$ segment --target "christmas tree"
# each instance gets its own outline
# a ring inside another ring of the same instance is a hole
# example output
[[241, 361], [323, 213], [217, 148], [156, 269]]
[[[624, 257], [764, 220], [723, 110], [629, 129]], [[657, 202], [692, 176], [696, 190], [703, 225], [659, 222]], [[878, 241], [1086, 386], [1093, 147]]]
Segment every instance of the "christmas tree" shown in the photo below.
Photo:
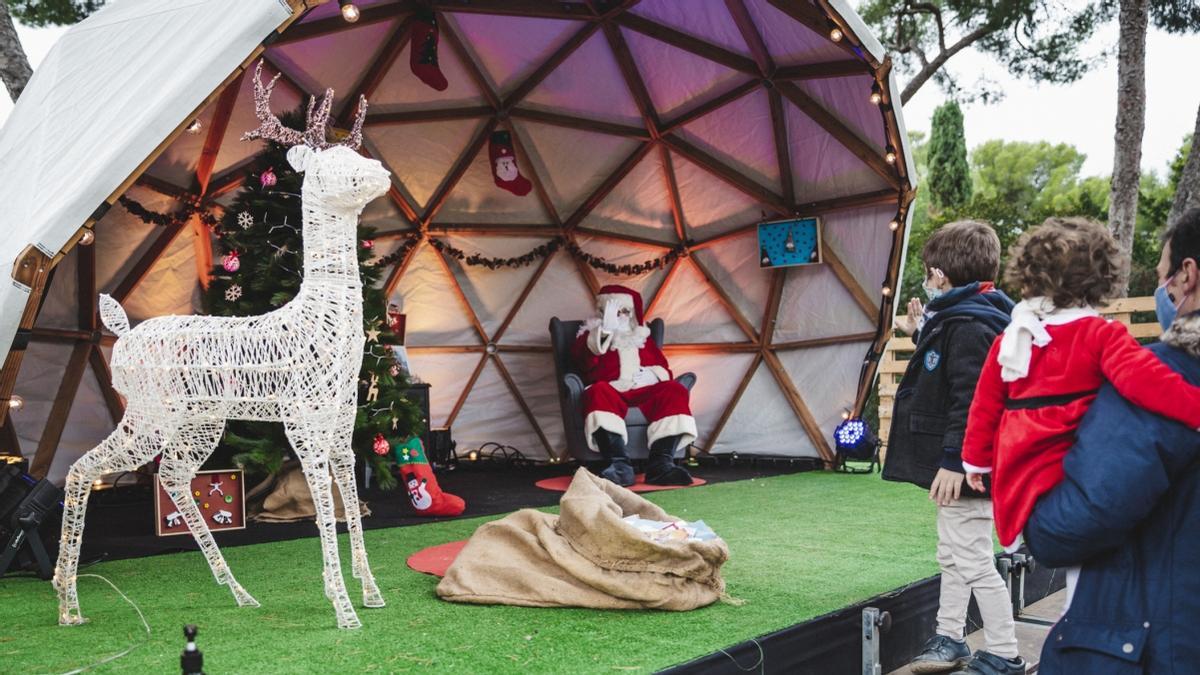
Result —
[[[227, 209], [215, 231], [218, 243], [213, 277], [203, 299], [208, 314], [226, 316], [263, 315], [289, 302], [299, 290], [303, 271], [301, 188], [304, 176], [289, 167], [285, 147], [273, 142], [255, 159], [244, 186]], [[401, 444], [424, 429], [419, 409], [403, 395], [410, 384], [388, 345], [399, 342], [389, 324], [384, 293], [377, 285], [383, 270], [372, 263], [374, 230], [360, 224], [358, 257], [363, 285], [365, 342], [353, 444], [357, 456], [370, 465], [381, 487], [395, 487], [391, 446]], [[215, 456], [242, 466], [252, 473], [274, 473], [291, 450], [281, 423], [230, 421], [220, 450]], [[303, 129], [303, 118], [297, 114], [280, 116], [286, 126]]]

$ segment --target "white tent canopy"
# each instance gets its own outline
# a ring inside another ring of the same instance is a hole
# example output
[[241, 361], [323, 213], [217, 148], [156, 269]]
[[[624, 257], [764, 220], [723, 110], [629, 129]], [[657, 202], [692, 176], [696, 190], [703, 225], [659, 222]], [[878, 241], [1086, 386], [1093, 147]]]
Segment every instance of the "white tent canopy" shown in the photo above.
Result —
[[[416, 1], [358, 1], [363, 18], [347, 25], [332, 2], [310, 9], [273, 0], [121, 0], [68, 31], [39, 68], [0, 135], [0, 252], [15, 263], [14, 281], [0, 289], [0, 343], [8, 348], [0, 396], [25, 402], [4, 420], [0, 451], [17, 449], [53, 478], [112, 429], [122, 407], [107, 385], [105, 353], [111, 338], [96, 331], [95, 295], [106, 291], [122, 300], [132, 320], [197, 310], [201, 278], [210, 266], [212, 241], [196, 218], [181, 227], [147, 225], [114, 202], [123, 194], [163, 214], [197, 201], [217, 213], [236, 191], [259, 144], [237, 140], [255, 125], [248, 68], [262, 53], [270, 70], [284, 74], [273, 104], [280, 111], [329, 86], [336, 90], [338, 115], [362, 92], [371, 102], [364, 150], [394, 171], [394, 190], [368, 207], [363, 220], [379, 230], [378, 253], [385, 256], [417, 232], [423, 238], [386, 274], [386, 291], [408, 314], [408, 343], [415, 373], [432, 384], [432, 427], [451, 425], [461, 447], [499, 440], [536, 459], [560, 456], [566, 448], [549, 350], [548, 319], [583, 317], [599, 284], [623, 283], [642, 291], [651, 313], [667, 322], [667, 352], [674, 370], [699, 373], [693, 403], [704, 451], [827, 457], [829, 434], [845, 412], [860, 406], [872, 371], [863, 358], [881, 347], [906, 236], [913, 173], [888, 60], [845, 2], [820, 0], [433, 1], [441, 31], [440, 66], [450, 85], [439, 93], [410, 73], [408, 38]], [[760, 270], [755, 224], [792, 215], [821, 217], [823, 264]], [[632, 276], [609, 275], [563, 248], [525, 268], [491, 270], [448, 258], [429, 239], [484, 256], [515, 257], [557, 238], [619, 266], [682, 252], [664, 268]], [[521, 198], [499, 189], [492, 180], [485, 142], [495, 128], [512, 131], [520, 168], [535, 190]], [[94, 229], [94, 245], [76, 245], [86, 226]], [[876, 83], [883, 101], [869, 100]]]

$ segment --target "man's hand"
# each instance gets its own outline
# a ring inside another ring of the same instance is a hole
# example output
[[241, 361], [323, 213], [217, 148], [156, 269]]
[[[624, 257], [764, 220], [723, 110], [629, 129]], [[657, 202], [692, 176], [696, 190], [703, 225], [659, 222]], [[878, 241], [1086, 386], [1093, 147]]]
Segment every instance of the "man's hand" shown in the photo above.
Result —
[[907, 315], [896, 319], [895, 324], [897, 329], [908, 335], [914, 335], [917, 331], [924, 313], [924, 307], [920, 300], [914, 297], [910, 299], [907, 309]]
[[605, 304], [601, 326], [601, 330], [608, 332], [614, 332], [619, 328], [618, 319], [618, 303], [614, 300], [610, 299]]
[[929, 498], [934, 501], [940, 506], [947, 506], [960, 498], [964, 475], [962, 473], [940, 468], [936, 474], [930, 487]]
[[968, 473], [966, 479], [968, 484], [976, 491], [982, 493], [986, 492], [983, 474], [977, 473]]

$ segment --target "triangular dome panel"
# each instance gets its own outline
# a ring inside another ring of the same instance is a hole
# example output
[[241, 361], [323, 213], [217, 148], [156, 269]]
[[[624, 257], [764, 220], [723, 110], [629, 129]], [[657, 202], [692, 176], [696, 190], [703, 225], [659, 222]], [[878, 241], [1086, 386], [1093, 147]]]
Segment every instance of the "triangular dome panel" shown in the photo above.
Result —
[[691, 236], [701, 238], [723, 233], [733, 228], [762, 218], [764, 207], [759, 202], [693, 163], [673, 153], [672, 158], [682, 205]]
[[[375, 229], [377, 233], [384, 233], [415, 229], [415, 225], [406, 218], [390, 197], [385, 195], [375, 199], [366, 206], [361, 217], [361, 224]], [[386, 254], [376, 252], [379, 257]]]
[[[514, 307], [521, 294], [535, 273], [540, 261], [522, 268], [492, 270], [482, 266], [471, 266], [450, 258], [448, 262], [459, 284], [488, 335], [494, 337], [498, 329]], [[536, 247], [546, 243], [547, 239], [477, 236], [470, 237], [452, 236], [440, 236], [441, 240], [470, 254], [477, 254], [487, 257], [514, 257], [522, 255]]]
[[686, 125], [676, 133], [775, 193], [782, 193], [780, 174], [768, 96], [764, 90], [758, 90]]
[[413, 346], [442, 345], [480, 345], [482, 340], [474, 328], [461, 299], [454, 290], [453, 281], [438, 258], [439, 253], [426, 243], [421, 243], [389, 302], [398, 304], [407, 317], [406, 343]]
[[682, 3], [677, 0], [643, 0], [634, 6], [633, 13], [747, 57], [752, 56], [743, 38], [730, 17], [724, 0], [690, 0], [686, 3]]
[[678, 268], [659, 293], [659, 297], [650, 318], [662, 318], [667, 326], [676, 327], [667, 334], [666, 343], [671, 344], [744, 342], [750, 339], [740, 329], [701, 274], [690, 260], [682, 259], [677, 262]]
[[655, 110], [663, 120], [673, 117], [699, 100], [706, 100], [750, 78], [745, 74], [629, 29], [622, 29], [623, 35], [633, 57], [635, 64], [649, 94]]
[[164, 250], [129, 296], [122, 304], [133, 324], [151, 317], [171, 314], [182, 315], [194, 314], [200, 307], [200, 287], [195, 258], [195, 237], [200, 236], [209, 237], [207, 228], [200, 228], [199, 236], [192, 227], [185, 225], [173, 242]]
[[517, 402], [511, 390], [502, 377], [493, 359], [489, 359], [478, 379], [472, 387], [462, 408], [453, 425], [455, 439], [460, 448], [477, 448], [489, 442], [500, 441], [505, 445], [517, 448], [525, 457], [532, 459], [547, 459], [546, 449]]
[[413, 46], [410, 40], [386, 69], [378, 87], [369, 99], [371, 113], [383, 113], [404, 110], [443, 109], [449, 108], [486, 105], [486, 99], [472, 78], [466, 65], [448, 42], [446, 36], [442, 34], [438, 49], [438, 66], [447, 82], [447, 89], [439, 91], [427, 85], [413, 74], [410, 65], [410, 57]]
[[164, 180], [177, 186], [190, 190], [195, 182], [196, 172], [205, 141], [207, 131], [211, 126], [216, 109], [216, 104], [209, 106], [195, 118], [200, 121], [200, 129], [198, 133], [185, 132], [177, 137], [175, 141], [159, 155], [147, 170], [150, 175]]
[[335, 93], [334, 112], [342, 110], [347, 98], [353, 94], [358, 79], [376, 59], [396, 25], [396, 20], [368, 24], [292, 43], [282, 44], [271, 48], [272, 59], [311, 94], [322, 95], [327, 88], [333, 88]]
[[641, 126], [641, 116], [603, 33], [598, 31], [552, 72], [526, 97], [525, 104], [531, 107], [593, 119]]
[[744, 0], [756, 26], [777, 66], [785, 66], [847, 59], [851, 56], [825, 35], [818, 34], [771, 6], [768, 0]]
[[[501, 353], [501, 359], [519, 390], [522, 398], [531, 410], [550, 446], [559, 455], [566, 454], [566, 438], [561, 411], [558, 387], [554, 378], [545, 376], [547, 372], [553, 372], [551, 354]], [[539, 441], [532, 449], [539, 449], [543, 447]]]
[[780, 343], [873, 332], [875, 328], [874, 320], [866, 315], [852, 296], [827, 264], [801, 266], [785, 270], [787, 276], [783, 290], [775, 326], [774, 343]]
[[848, 127], [882, 154], [887, 144], [887, 140], [882, 113], [877, 106], [862, 106], [862, 99], [869, 98], [874, 78], [866, 74], [852, 77], [805, 80], [796, 83], [798, 87], [821, 104], [823, 108]]
[[[412, 202], [424, 208], [434, 193], [484, 124], [483, 120], [456, 120], [429, 123], [368, 126], [364, 132], [370, 145], [393, 173], [401, 191]], [[414, 161], [414, 157], [419, 157], [421, 161]]]
[[[494, 179], [486, 142], [479, 151], [463, 176], [450, 192], [443, 206], [434, 217], [434, 222], [500, 223], [511, 224], [541, 224], [552, 225], [553, 221], [533, 188], [526, 194], [519, 196], [497, 185]], [[518, 166], [522, 176], [529, 179], [532, 174], [527, 158], [516, 152]]]
[[559, 251], [555, 255], [515, 316], [501, 342], [508, 345], [549, 345], [550, 341], [548, 325], [551, 318], [556, 316], [562, 320], [582, 319], [593, 315], [595, 302], [591, 290], [584, 281], [576, 264], [565, 251]]
[[669, 195], [666, 189], [666, 180], [659, 153], [652, 151], [643, 158], [583, 220], [584, 227], [631, 235], [669, 243], [679, 242], [675, 231]]
[[561, 20], [464, 13], [442, 15], [454, 23], [467, 51], [472, 55], [492, 87], [502, 97], [508, 94], [546, 62], [555, 52], [585, 25], [579, 22]]
[[471, 375], [484, 357], [482, 353], [452, 353], [410, 348], [408, 354], [412, 374], [422, 381], [430, 384], [430, 428], [445, 427], [449, 422], [449, 417], [462, 394]]
[[844, 265], [859, 282], [860, 286], [877, 302], [885, 280], [895, 235], [887, 225], [897, 214], [894, 206], [878, 206], [834, 212], [824, 217], [822, 235], [824, 243], [833, 249]]
[[[730, 403], [747, 369], [754, 359], [754, 355], [745, 353], [716, 354], [674, 353], [668, 350], [667, 355], [672, 372], [677, 377], [688, 371], [697, 374], [697, 382], [691, 393], [690, 404], [699, 432], [696, 443], [700, 447], [708, 447], [712, 441], [712, 435], [721, 417]], [[668, 336], [673, 327], [667, 326]]]
[[65, 425], [54, 460], [47, 474], [53, 480], [60, 476], [66, 476], [72, 464], [77, 456], [90, 450], [97, 445], [96, 439], [101, 439], [107, 436], [114, 430], [115, 426], [93, 370], [90, 365], [85, 368]]
[[[871, 345], [870, 340], [862, 342], [834, 345], [822, 347], [779, 352], [779, 358], [793, 383], [802, 394], [809, 409], [826, 439], [830, 439], [836, 426], [843, 421], [843, 414], [853, 407], [857, 393], [859, 369]], [[820, 392], [819, 396], [804, 392]]]
[[[638, 141], [634, 139], [564, 127], [515, 120], [514, 125], [528, 156], [523, 159], [534, 167], [561, 219], [569, 217], [637, 147]], [[581, 148], [586, 148], [588, 152], [576, 152]]]
[[804, 152], [792, 152], [791, 157], [795, 194], [798, 203], [802, 203], [886, 189], [890, 187], [884, 179], [810, 118], [786, 100], [784, 106], [787, 121], [789, 142], [792, 148], [804, 148]]
[[749, 323], [758, 330], [769, 299], [771, 276], [769, 272], [759, 270], [759, 251], [756, 232], [751, 231], [739, 236], [731, 238], [693, 253], [693, 257], [709, 272]]
[[726, 429], [711, 450], [712, 454], [727, 454], [733, 452], [748, 452], [753, 449], [753, 454], [818, 457], [819, 454], [766, 364], [761, 363], [726, 424]]
[[[145, 253], [162, 229], [154, 225], [146, 223], [131, 214], [124, 207], [118, 206], [108, 210], [102, 219], [95, 225], [96, 271], [96, 285], [99, 292], [112, 293], [133, 264]], [[155, 191], [135, 185], [125, 194], [146, 208], [159, 213], [170, 213], [179, 208], [178, 202]]]

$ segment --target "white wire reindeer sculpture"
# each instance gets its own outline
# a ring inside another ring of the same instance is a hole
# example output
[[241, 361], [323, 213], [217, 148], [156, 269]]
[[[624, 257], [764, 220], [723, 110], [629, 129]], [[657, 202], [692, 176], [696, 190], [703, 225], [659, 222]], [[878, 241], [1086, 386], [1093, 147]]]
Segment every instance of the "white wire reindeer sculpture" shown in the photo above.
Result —
[[242, 137], [270, 139], [291, 146], [287, 160], [306, 175], [302, 186], [304, 275], [297, 297], [278, 310], [252, 317], [167, 316], [150, 319], [131, 330], [124, 310], [110, 296], [100, 296], [100, 314], [106, 326], [119, 336], [112, 353], [113, 386], [127, 398], [127, 412], [109, 437], [73, 464], [68, 474], [60, 549], [54, 581], [60, 602], [59, 624], [83, 623], [75, 582], [87, 500], [93, 481], [104, 473], [135, 469], [161, 452], [160, 479], [201, 548], [218, 583], [229, 586], [239, 606], [258, 606], [257, 601], [238, 584], [219, 550], [190, 491], [190, 480], [216, 446], [228, 419], [281, 421], [312, 492], [323, 551], [325, 593], [333, 603], [339, 628], [356, 628], [361, 625], [347, 594], [339, 560], [330, 472], [342, 496], [351, 542], [353, 576], [361, 580], [364, 606], [381, 608], [385, 603], [370, 571], [363, 539], [351, 444], [364, 339], [361, 283], [356, 247], [357, 218], [365, 205], [388, 190], [389, 174], [380, 163], [357, 154], [367, 102], [361, 98], [351, 137], [343, 144], [328, 144], [325, 134], [334, 93], [328, 89], [319, 106], [311, 99], [304, 133], [284, 127], [268, 106], [278, 75], [264, 88], [260, 64], [255, 74], [256, 113], [262, 125]]

